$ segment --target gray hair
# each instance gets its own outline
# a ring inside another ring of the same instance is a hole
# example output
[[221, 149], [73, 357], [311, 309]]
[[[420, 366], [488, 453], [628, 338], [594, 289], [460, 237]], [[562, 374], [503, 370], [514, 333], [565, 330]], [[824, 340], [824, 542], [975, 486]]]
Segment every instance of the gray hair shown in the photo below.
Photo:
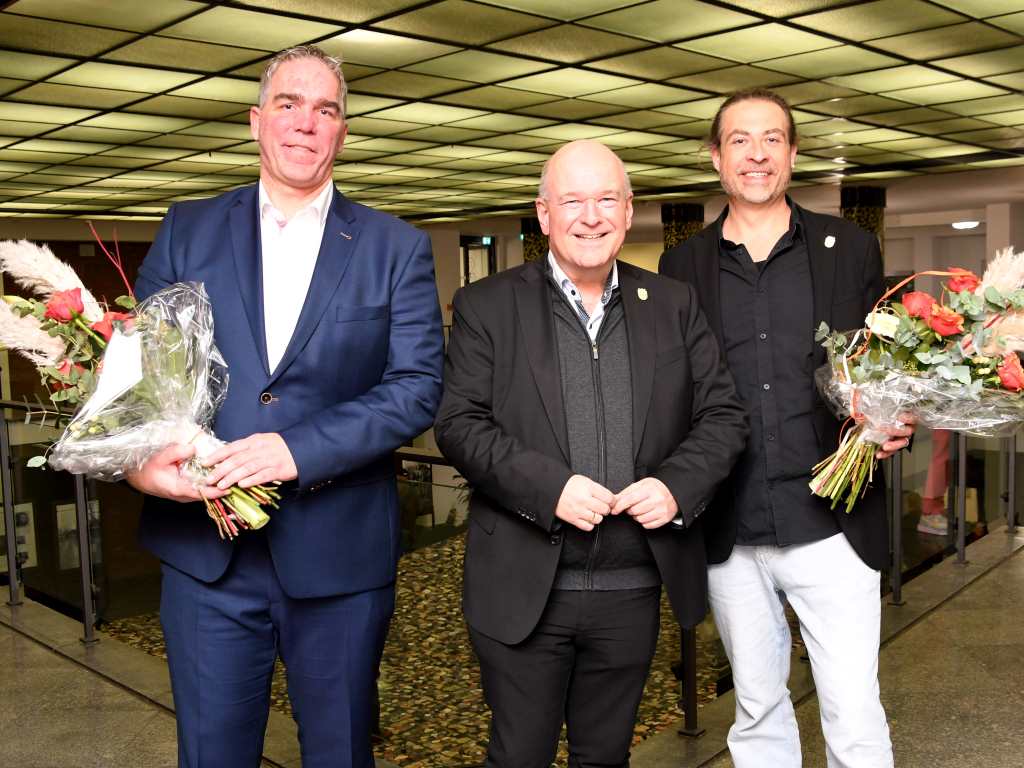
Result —
[[262, 74], [260, 82], [258, 106], [263, 107], [269, 95], [270, 82], [275, 72], [281, 64], [291, 61], [310, 58], [320, 61], [334, 74], [338, 82], [339, 99], [342, 117], [345, 118], [347, 113], [347, 87], [342, 70], [342, 62], [340, 58], [329, 55], [322, 49], [314, 45], [299, 45], [277, 53], [267, 64]]
[[[550, 165], [560, 149], [547, 158], [542, 168], [538, 188], [538, 198], [547, 200], [547, 184]], [[624, 163], [617, 154], [609, 149], [611, 153], [615, 158], [621, 169], [624, 185], [624, 191], [627, 198], [632, 194], [632, 189], [630, 179], [625, 167]], [[600, 144], [600, 146], [606, 146], [598, 142], [591, 142], [587, 140], [580, 140], [589, 143]]]

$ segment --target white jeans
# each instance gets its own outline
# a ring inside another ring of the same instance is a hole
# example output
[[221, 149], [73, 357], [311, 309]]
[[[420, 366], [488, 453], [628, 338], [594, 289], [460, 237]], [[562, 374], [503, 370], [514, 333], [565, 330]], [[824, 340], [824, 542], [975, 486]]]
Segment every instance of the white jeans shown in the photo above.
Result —
[[788, 599], [799, 619], [816, 687], [829, 768], [890, 768], [894, 762], [886, 717], [879, 698], [878, 659], [880, 624], [879, 572], [865, 565], [842, 533], [815, 543], [787, 546], [736, 546], [727, 562], [709, 567], [709, 594], [715, 620], [732, 668], [736, 700], [736, 716], [727, 741], [736, 768], [801, 768], [801, 752], [797, 722], [787, 686], [790, 669], [791, 637], [783, 608]]

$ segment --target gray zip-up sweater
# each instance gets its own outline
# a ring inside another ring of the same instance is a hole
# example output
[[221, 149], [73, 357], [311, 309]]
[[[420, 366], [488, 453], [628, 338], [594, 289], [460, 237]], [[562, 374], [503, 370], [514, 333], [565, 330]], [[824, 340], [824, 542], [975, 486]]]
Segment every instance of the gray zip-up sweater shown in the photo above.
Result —
[[[619, 492], [634, 481], [632, 426], [632, 393], [628, 344], [623, 306], [617, 290], [607, 305], [596, 343], [592, 342], [575, 310], [552, 280], [552, 303], [572, 470], [603, 485], [613, 492]], [[611, 591], [660, 585], [660, 578], [642, 528], [627, 513], [608, 517], [588, 533], [573, 526], [563, 524], [564, 539], [554, 589]]]

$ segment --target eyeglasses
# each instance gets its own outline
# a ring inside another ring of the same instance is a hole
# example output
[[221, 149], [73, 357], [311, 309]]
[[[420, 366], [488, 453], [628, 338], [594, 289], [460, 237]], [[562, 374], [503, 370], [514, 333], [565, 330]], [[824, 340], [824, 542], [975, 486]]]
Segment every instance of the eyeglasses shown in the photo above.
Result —
[[614, 195], [606, 195], [599, 197], [572, 198], [559, 202], [558, 207], [564, 211], [574, 213], [580, 213], [585, 207], [587, 202], [593, 200], [596, 206], [601, 209], [607, 211], [612, 211], [619, 207], [622, 202], [621, 197]]

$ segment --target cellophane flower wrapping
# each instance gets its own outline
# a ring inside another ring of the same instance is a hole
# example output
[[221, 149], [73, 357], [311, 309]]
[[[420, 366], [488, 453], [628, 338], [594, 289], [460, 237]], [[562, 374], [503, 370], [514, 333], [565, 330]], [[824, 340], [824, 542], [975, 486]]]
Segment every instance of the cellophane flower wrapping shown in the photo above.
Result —
[[888, 439], [883, 427], [900, 426], [900, 414], [914, 414], [919, 426], [961, 432], [980, 437], [1008, 437], [1015, 433], [1024, 421], [1024, 401], [1018, 393], [973, 385], [967, 376], [966, 381], [941, 375], [936, 371], [903, 371], [895, 361], [883, 358], [874, 366], [865, 366], [861, 361], [856, 372], [849, 356], [861, 341], [862, 330], [846, 333], [849, 343], [844, 350], [830, 350], [828, 363], [816, 371], [816, 385], [823, 398], [837, 416], [843, 418], [852, 416], [863, 424], [862, 439], [879, 446]]
[[228, 368], [214, 341], [213, 315], [208, 297], [201, 283], [177, 283], [153, 295], [137, 306], [135, 321], [130, 331], [115, 330], [107, 347], [95, 391], [75, 415], [48, 456], [52, 467], [105, 480], [119, 480], [126, 471], [139, 468], [155, 452], [172, 443], [194, 444], [201, 459], [223, 443], [213, 436], [210, 426], [227, 393]]

